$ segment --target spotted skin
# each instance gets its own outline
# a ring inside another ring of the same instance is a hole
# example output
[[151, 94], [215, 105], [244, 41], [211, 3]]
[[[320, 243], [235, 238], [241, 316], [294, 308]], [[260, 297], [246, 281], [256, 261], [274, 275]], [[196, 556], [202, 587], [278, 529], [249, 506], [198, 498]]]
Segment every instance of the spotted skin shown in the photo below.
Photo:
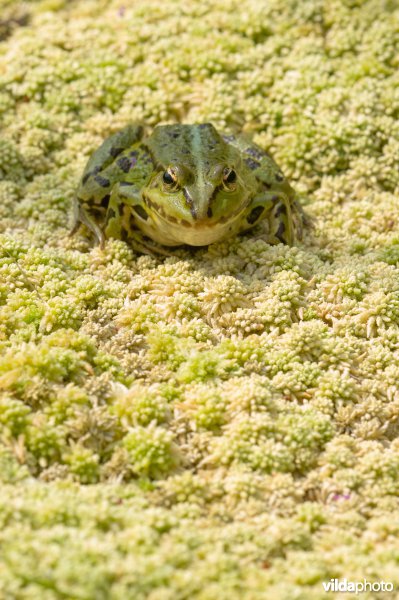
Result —
[[270, 155], [243, 135], [221, 134], [209, 123], [195, 125], [177, 125], [157, 126], [150, 135], [145, 136], [142, 126], [131, 125], [109, 137], [89, 159], [78, 187], [75, 208], [75, 231], [82, 222], [93, 232], [102, 246], [109, 237], [123, 239], [144, 251], [152, 251], [151, 240], [163, 246], [176, 246], [184, 244], [201, 246], [225, 239], [252, 228], [262, 220], [267, 226], [266, 240], [270, 243], [292, 243], [302, 238], [302, 231], [306, 218], [295, 197], [295, 193]]

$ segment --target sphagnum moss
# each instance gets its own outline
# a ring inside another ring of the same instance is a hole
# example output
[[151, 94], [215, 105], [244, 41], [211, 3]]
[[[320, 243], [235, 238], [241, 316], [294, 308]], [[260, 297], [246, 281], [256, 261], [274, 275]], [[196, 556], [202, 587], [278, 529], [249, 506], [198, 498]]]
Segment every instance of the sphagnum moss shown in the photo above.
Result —
[[[50, 0], [23, 2], [0, 0], [0, 479], [0, 587], [7, 598], [51, 600], [65, 597], [149, 600], [324, 599], [323, 582], [334, 578], [386, 580], [398, 587], [398, 540], [399, 397], [398, 172], [399, 127], [397, 3], [373, 0], [318, 2], [232, 0], [134, 3]], [[273, 154], [298, 191], [316, 225], [299, 246], [268, 246], [256, 233], [191, 252], [183, 248], [162, 259], [140, 255], [121, 240], [108, 240], [103, 250], [84, 235], [69, 238], [72, 199], [85, 162], [103, 139], [132, 121], [157, 123], [211, 121], [219, 130], [245, 130]], [[366, 592], [364, 598], [390, 597]]]

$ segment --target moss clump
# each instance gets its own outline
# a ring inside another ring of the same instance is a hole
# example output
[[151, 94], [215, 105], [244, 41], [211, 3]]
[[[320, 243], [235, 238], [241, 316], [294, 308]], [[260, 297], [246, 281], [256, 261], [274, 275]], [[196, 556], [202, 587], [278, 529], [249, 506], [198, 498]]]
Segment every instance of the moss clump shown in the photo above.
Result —
[[116, 390], [115, 396], [110, 403], [110, 409], [121, 421], [126, 426], [140, 425], [145, 427], [153, 423], [161, 424], [170, 418], [169, 404], [167, 394], [168, 390], [163, 386], [155, 384], [150, 387], [140, 384], [134, 384], [128, 389]]
[[243, 417], [235, 419], [226, 429], [223, 437], [214, 441], [214, 448], [212, 460], [223, 464], [240, 463], [247, 464], [250, 468], [267, 473], [276, 472], [304, 472], [314, 466], [317, 454], [333, 436], [334, 431], [328, 418], [312, 411], [294, 411], [287, 414], [282, 413], [277, 419], [272, 419], [269, 415], [255, 414], [250, 417]]
[[151, 477], [158, 477], [171, 471], [177, 463], [177, 454], [173, 447], [173, 434], [159, 427], [151, 426], [146, 428], [138, 426], [134, 426], [124, 438], [123, 445], [127, 450], [132, 471], [136, 474]]

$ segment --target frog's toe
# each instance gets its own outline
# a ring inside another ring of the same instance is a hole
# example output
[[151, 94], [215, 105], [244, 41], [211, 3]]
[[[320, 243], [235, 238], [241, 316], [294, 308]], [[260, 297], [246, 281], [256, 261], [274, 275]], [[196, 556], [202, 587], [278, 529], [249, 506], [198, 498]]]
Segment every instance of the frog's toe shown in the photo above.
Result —
[[77, 221], [76, 221], [71, 229], [68, 234], [68, 237], [72, 237], [73, 236], [77, 233], [80, 228], [82, 224], [79, 220]]
[[76, 217], [76, 223], [72, 230], [71, 235], [77, 232], [81, 224], [84, 224], [94, 235], [101, 248], [104, 249], [105, 243], [105, 237], [103, 232], [101, 228], [91, 219], [90, 219], [85, 210], [80, 204], [78, 210]]

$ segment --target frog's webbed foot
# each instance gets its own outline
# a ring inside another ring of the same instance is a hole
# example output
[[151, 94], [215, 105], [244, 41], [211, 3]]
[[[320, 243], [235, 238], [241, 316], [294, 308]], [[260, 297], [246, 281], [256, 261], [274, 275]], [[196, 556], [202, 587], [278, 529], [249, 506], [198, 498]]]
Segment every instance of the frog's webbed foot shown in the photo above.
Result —
[[296, 240], [301, 241], [303, 240], [304, 233], [305, 229], [307, 233], [310, 234], [315, 230], [315, 222], [313, 218], [305, 212], [298, 198], [296, 197], [290, 200], [289, 204], [290, 212], [291, 217], [290, 218], [293, 238], [291, 244]]
[[80, 221], [75, 221], [71, 229], [68, 234], [68, 237], [72, 237], [77, 233], [80, 228], [82, 224]]

